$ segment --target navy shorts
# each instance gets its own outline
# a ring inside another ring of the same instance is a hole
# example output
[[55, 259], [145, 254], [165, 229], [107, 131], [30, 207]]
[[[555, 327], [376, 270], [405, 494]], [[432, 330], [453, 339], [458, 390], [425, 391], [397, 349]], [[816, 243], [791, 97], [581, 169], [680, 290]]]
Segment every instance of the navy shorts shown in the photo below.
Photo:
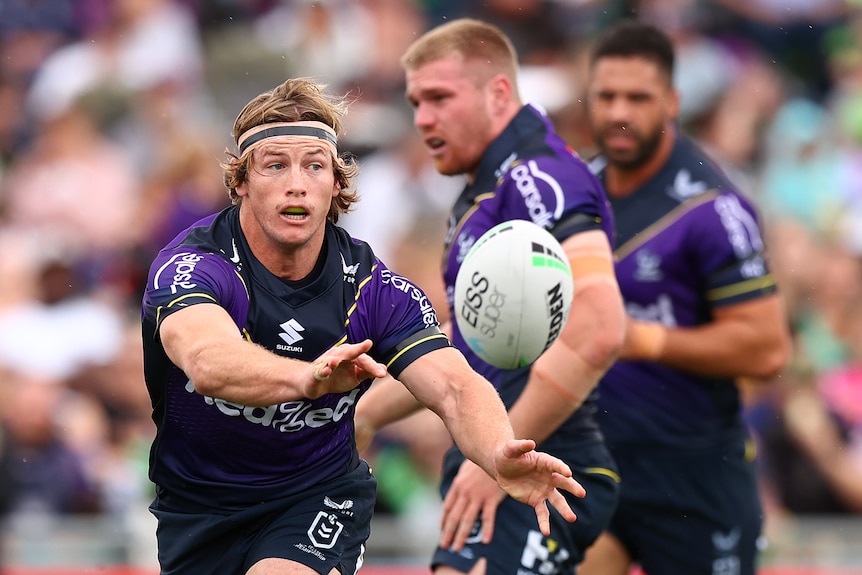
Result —
[[[481, 543], [481, 518], [474, 527], [465, 547], [458, 553], [438, 547], [433, 556], [432, 567], [446, 565], [467, 573], [481, 557], [487, 560], [486, 575], [552, 575], [573, 573], [576, 565], [581, 562], [586, 549], [606, 527], [615, 507], [619, 486], [615, 463], [603, 444], [591, 444], [578, 449], [576, 457], [563, 457], [557, 453], [553, 454], [565, 460], [572, 470], [574, 478], [586, 489], [587, 495], [583, 500], [563, 492], [578, 517], [574, 523], [567, 522], [551, 507], [551, 534], [547, 537], [540, 532], [534, 508], [507, 497], [497, 510], [493, 540], [488, 544]], [[463, 456], [453, 449], [445, 458], [441, 493], [445, 496], [463, 460]]]
[[258, 504], [235, 513], [191, 512], [169, 509], [157, 498], [149, 508], [158, 520], [157, 535], [159, 561], [162, 575], [201, 573], [217, 573], [225, 575], [242, 575], [259, 560], [266, 558], [283, 558], [301, 563], [324, 575], [336, 568], [344, 575], [353, 575], [362, 564], [365, 544], [370, 534], [370, 527], [376, 496], [376, 480], [365, 461], [361, 461], [357, 468], [343, 477], [308, 489], [299, 494]]
[[755, 574], [758, 545], [762, 524], [762, 514], [754, 466], [752, 444], [743, 438], [722, 445], [685, 453], [678, 450], [657, 452], [646, 449], [613, 450], [622, 478], [619, 504], [608, 531], [618, 538], [647, 574], [674, 575], [751, 575]]

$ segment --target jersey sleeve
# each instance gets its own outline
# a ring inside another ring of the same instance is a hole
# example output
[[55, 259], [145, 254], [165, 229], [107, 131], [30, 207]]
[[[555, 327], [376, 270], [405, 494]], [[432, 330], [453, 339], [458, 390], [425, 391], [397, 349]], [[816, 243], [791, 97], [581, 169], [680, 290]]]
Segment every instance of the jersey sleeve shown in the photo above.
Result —
[[710, 306], [715, 308], [755, 299], [776, 292], [775, 281], [767, 266], [765, 247], [762, 231], [756, 212], [748, 202], [736, 194], [721, 193], [711, 202], [705, 204], [698, 209], [698, 217], [690, 232], [694, 236], [689, 244], [695, 251], [693, 255], [704, 279], [706, 299]]
[[431, 351], [452, 345], [440, 328], [436, 312], [431, 302], [421, 288], [405, 278], [394, 273], [379, 261], [376, 269], [360, 289], [356, 309], [350, 314], [349, 326], [374, 342], [373, 352], [376, 358], [387, 366], [389, 373], [397, 378], [403, 369], [419, 357]]
[[144, 295], [143, 313], [152, 320], [157, 330], [164, 318], [181, 309], [201, 303], [214, 303], [226, 309], [239, 325], [244, 325], [244, 317], [248, 310], [248, 292], [239, 274], [221, 256], [187, 249], [180, 249], [171, 251], [163, 251], [158, 255], [150, 269]]

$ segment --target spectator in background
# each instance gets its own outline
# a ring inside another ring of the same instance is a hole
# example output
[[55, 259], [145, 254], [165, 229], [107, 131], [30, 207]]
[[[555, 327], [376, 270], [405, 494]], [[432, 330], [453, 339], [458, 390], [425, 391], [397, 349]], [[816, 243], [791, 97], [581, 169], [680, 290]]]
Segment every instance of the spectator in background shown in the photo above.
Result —
[[793, 98], [781, 104], [768, 127], [766, 134], [768, 145], [763, 159], [761, 185], [761, 203], [774, 219], [795, 219], [820, 237], [827, 237], [837, 230], [845, 211], [851, 204], [851, 198], [862, 198], [862, 185], [857, 180], [854, 164], [857, 160], [839, 136], [835, 120], [824, 107], [811, 100]]
[[[5, 225], [40, 235], [46, 243], [54, 242], [77, 259], [76, 268], [90, 288], [105, 268], [117, 256], [134, 245], [138, 238], [135, 216], [139, 195], [138, 181], [125, 150], [106, 138], [101, 132], [88, 102], [81, 101], [40, 124], [36, 139], [12, 164], [0, 190], [0, 198], [5, 208], [3, 213]], [[98, 213], [94, 212], [92, 205], [100, 205]]]
[[845, 0], [716, 0], [715, 5], [724, 10], [713, 16], [724, 23], [715, 33], [732, 37], [738, 42], [753, 44], [758, 49], [764, 52], [768, 60], [774, 60], [798, 85], [798, 95], [820, 102], [827, 96], [833, 84], [828, 69], [827, 35], [845, 19], [852, 9], [852, 2]]
[[25, 528], [33, 522], [38, 525], [41, 520], [53, 520], [62, 515], [100, 512], [101, 508], [98, 486], [86, 465], [85, 457], [66, 441], [60, 418], [70, 395], [60, 381], [4, 372], [2, 384], [4, 400], [0, 418], [2, 419], [11, 494], [8, 511], [12, 524]]
[[95, 23], [86, 36], [53, 52], [45, 61], [34, 78], [28, 97], [28, 110], [37, 118], [48, 119], [61, 113], [73, 104], [81, 95], [102, 89], [131, 94], [165, 81], [174, 81], [193, 89], [202, 80], [203, 64], [198, 31], [191, 13], [180, 3], [170, 0], [116, 0], [107, 6], [107, 18]]
[[[273, 53], [287, 54], [290, 58], [284, 63], [285, 71], [298, 76], [316, 77], [323, 75], [331, 89], [340, 91], [363, 76], [371, 66], [377, 46], [374, 41], [374, 23], [364, 2], [299, 0], [295, 2], [278, 3], [271, 11], [254, 19], [253, 25], [255, 36], [262, 46]], [[345, 29], [363, 30], [363, 34], [344, 34]]]
[[850, 515], [862, 513], [862, 485], [859, 480], [862, 475], [862, 419], [855, 407], [859, 405], [862, 386], [859, 363], [854, 363], [830, 373], [811, 385], [806, 374], [786, 373], [779, 390], [755, 400], [749, 409], [747, 418], [759, 438], [760, 468], [767, 518], [779, 524], [788, 515], [800, 517], [808, 516]]
[[71, 0], [4, 0], [0, 5], [0, 179], [6, 165], [33, 134], [33, 127], [28, 124], [25, 109], [25, 101], [32, 79], [49, 56], [66, 43], [75, 38], [79, 32]]
[[789, 293], [788, 301], [794, 328], [794, 347], [793, 360], [781, 379], [768, 388], [753, 386], [749, 391], [747, 418], [760, 440], [760, 469], [769, 516], [778, 523], [788, 514], [852, 514], [862, 512], [862, 415], [860, 399], [862, 395], [862, 281], [862, 262], [854, 251], [833, 240], [812, 240], [810, 231], [797, 224], [779, 221], [773, 226], [774, 270]]
[[0, 366], [34, 377], [46, 377], [64, 380], [75, 376], [92, 365], [104, 365], [112, 361], [121, 346], [124, 314], [116, 307], [116, 302], [102, 300], [84, 285], [75, 268], [77, 261], [74, 254], [64, 253], [60, 250], [52, 254], [51, 247], [43, 244], [27, 248], [45, 250], [38, 258], [31, 256], [38, 263], [24, 272], [33, 274], [32, 279], [22, 275], [24, 281], [30, 281], [34, 291], [27, 298], [13, 303], [0, 310]]

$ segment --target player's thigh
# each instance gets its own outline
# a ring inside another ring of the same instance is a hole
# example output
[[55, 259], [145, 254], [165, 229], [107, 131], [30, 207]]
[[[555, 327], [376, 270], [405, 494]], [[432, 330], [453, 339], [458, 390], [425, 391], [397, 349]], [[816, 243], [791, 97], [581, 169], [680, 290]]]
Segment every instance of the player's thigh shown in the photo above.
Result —
[[[376, 482], [365, 462], [361, 461], [357, 468], [345, 476], [327, 483], [307, 488], [299, 501], [279, 514], [271, 517], [254, 535], [246, 552], [246, 566], [253, 575], [269, 574], [270, 570], [258, 572], [254, 569], [298, 569], [301, 564], [318, 573], [327, 573], [332, 570], [348, 575], [355, 573], [363, 563], [366, 543], [370, 535], [370, 527], [376, 496]], [[270, 571], [280, 574], [279, 570]], [[284, 573], [295, 573], [289, 570]]]
[[760, 529], [760, 520], [756, 514], [747, 512], [739, 513], [725, 521], [720, 521], [700, 515], [693, 509], [689, 512], [653, 510], [651, 520], [640, 524], [641, 534], [637, 536], [639, 551], [636, 560], [647, 574], [666, 575], [712, 575], [716, 573], [731, 575], [755, 575]]
[[632, 558], [619, 540], [609, 532], [604, 532], [597, 539], [594, 544], [587, 549], [584, 560], [578, 567], [577, 575], [627, 575], [630, 569]]
[[[464, 575], [464, 572], [446, 565], [438, 565], [433, 569], [434, 575]], [[484, 558], [480, 558], [472, 567], [467, 575], [486, 575], [487, 569], [487, 563]]]
[[[246, 575], [318, 575], [315, 570], [301, 563], [284, 559], [270, 558], [259, 561], [246, 572]], [[341, 575], [337, 569], [332, 569], [328, 575]]]
[[[716, 449], [673, 459], [642, 458], [634, 474], [627, 461], [620, 460], [624, 480], [620, 504], [608, 529], [627, 547], [635, 562], [639, 563], [647, 574], [662, 575], [710, 575], [717, 573], [732, 575], [751, 575], [755, 574], [762, 523], [762, 515], [755, 472], [743, 442], [731, 442]], [[625, 487], [636, 486], [636, 497]]]

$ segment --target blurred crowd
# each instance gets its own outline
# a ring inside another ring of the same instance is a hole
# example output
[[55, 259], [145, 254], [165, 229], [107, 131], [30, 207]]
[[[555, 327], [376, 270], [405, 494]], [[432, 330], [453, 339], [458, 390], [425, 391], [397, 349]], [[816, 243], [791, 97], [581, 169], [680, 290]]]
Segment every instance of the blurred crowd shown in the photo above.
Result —
[[[446, 19], [469, 15], [495, 23], [513, 38], [522, 60], [520, 87], [524, 99], [545, 108], [573, 149], [586, 158], [594, 152], [584, 117], [583, 82], [587, 50], [596, 34], [620, 18], [636, 16], [669, 31], [678, 49], [676, 84], [682, 95], [681, 126], [704, 146], [759, 207], [769, 236], [770, 261], [791, 314], [796, 347], [792, 365], [774, 382], [746, 382], [747, 416], [759, 442], [764, 494], [770, 516], [862, 513], [862, 39], [862, 3], [841, 0], [0, 0], [0, 505], [10, 529], [22, 529], [36, 517], [56, 518], [71, 514], [121, 515], [145, 507], [152, 495], [144, 470], [153, 428], [142, 372], [139, 301], [149, 262], [160, 247], [197, 218], [229, 205], [219, 169], [235, 114], [248, 99], [292, 76], [313, 76], [354, 101], [340, 148], [355, 153], [361, 166], [359, 208], [342, 221], [353, 234], [369, 241], [384, 261], [425, 288], [445, 317], [444, 293], [438, 273], [448, 207], [464, 182], [436, 174], [412, 128], [399, 61], [400, 54], [419, 33]], [[381, 484], [380, 512], [401, 517], [414, 528], [434, 531], [435, 475], [448, 440], [434, 419], [421, 414], [381, 433], [371, 452]]]

